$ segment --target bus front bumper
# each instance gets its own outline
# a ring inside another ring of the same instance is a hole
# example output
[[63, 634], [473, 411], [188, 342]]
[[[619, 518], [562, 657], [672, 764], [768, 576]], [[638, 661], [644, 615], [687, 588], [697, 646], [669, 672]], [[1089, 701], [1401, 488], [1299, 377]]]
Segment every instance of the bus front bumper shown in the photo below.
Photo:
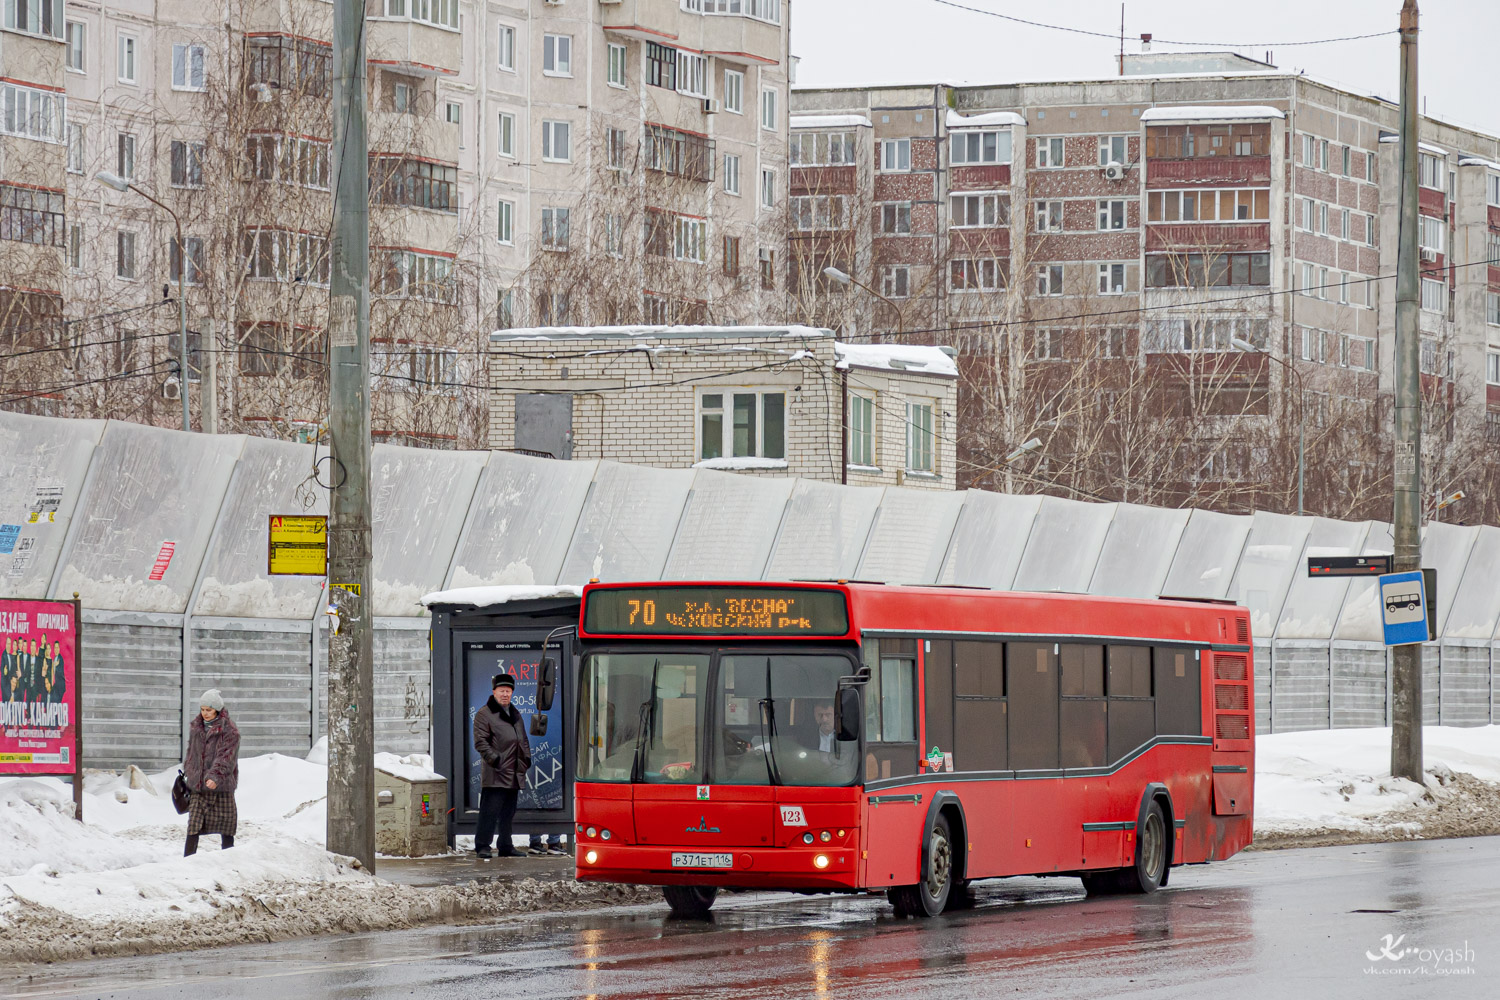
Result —
[[694, 885], [802, 889], [855, 889], [858, 851], [847, 845], [818, 845], [808, 848], [705, 848], [613, 845], [586, 841], [579, 844], [575, 871], [578, 880], [658, 885]]

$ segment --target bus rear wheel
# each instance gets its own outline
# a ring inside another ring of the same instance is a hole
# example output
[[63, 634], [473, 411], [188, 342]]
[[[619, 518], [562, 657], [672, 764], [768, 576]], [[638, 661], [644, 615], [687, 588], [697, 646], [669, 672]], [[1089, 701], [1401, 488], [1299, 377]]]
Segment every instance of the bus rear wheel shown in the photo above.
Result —
[[1086, 874], [1081, 877], [1085, 891], [1090, 896], [1120, 894], [1146, 894], [1154, 892], [1161, 886], [1167, 869], [1169, 844], [1165, 819], [1160, 803], [1154, 800], [1149, 804], [1144, 820], [1137, 829], [1136, 842], [1136, 855], [1134, 864], [1123, 868]]
[[947, 907], [954, 885], [954, 873], [955, 857], [948, 819], [939, 813], [928, 833], [924, 845], [923, 881], [915, 885], [892, 887], [888, 892], [888, 898], [898, 916], [932, 917], [942, 913]]
[[717, 887], [687, 886], [663, 886], [663, 895], [673, 914], [678, 916], [700, 918], [707, 916], [716, 898], [718, 891]]

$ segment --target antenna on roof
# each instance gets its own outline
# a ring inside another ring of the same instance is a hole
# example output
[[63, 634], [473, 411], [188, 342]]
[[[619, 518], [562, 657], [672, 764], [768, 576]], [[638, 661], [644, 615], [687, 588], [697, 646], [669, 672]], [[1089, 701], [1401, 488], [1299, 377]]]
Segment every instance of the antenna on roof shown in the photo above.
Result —
[[1122, 1], [1121, 6], [1121, 19], [1119, 41], [1119, 58], [1118, 75], [1124, 77], [1124, 34], [1125, 12], [1125, 5]]

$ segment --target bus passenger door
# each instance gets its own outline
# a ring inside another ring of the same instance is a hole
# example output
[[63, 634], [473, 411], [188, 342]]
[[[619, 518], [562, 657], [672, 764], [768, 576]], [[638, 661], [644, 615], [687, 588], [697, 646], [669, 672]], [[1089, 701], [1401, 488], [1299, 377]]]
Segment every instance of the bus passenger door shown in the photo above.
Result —
[[917, 715], [917, 640], [883, 637], [865, 639], [863, 646], [864, 664], [871, 668], [871, 678], [864, 691], [866, 718], [865, 736], [866, 752], [863, 780], [869, 782], [915, 775], [919, 772], [918, 720]]

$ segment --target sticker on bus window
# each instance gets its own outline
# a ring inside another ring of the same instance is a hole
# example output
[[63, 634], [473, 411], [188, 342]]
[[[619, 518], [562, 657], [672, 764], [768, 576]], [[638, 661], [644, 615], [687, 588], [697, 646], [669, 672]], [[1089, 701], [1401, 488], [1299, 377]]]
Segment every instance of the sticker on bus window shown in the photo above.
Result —
[[[730, 725], [748, 725], [750, 721], [750, 699], [746, 697], [737, 697], [731, 696], [725, 699], [725, 724]], [[724, 669], [728, 669], [727, 665]]]
[[782, 805], [780, 809], [782, 825], [804, 827], [808, 826], [802, 806], [790, 806]]
[[700, 800], [710, 800], [710, 786], [706, 785], [697, 785], [697, 799]]

